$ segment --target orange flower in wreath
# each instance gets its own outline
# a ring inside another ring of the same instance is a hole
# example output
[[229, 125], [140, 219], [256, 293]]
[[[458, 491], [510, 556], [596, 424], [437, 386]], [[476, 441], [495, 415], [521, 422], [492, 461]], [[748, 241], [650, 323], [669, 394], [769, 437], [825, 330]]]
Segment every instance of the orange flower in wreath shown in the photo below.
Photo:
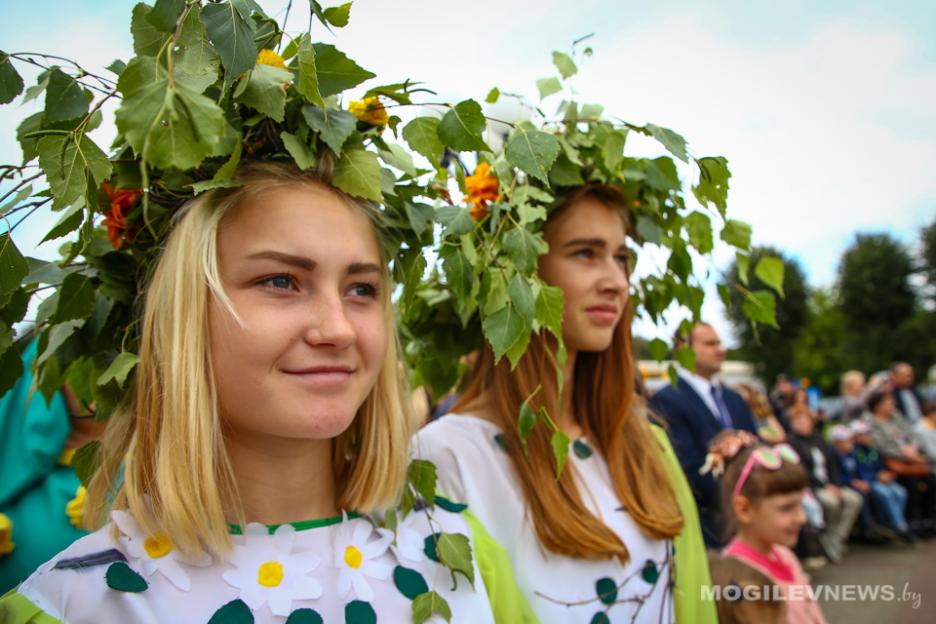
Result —
[[136, 228], [128, 224], [127, 217], [133, 205], [139, 200], [143, 193], [142, 189], [116, 189], [107, 182], [103, 182], [100, 186], [110, 200], [110, 208], [102, 223], [108, 227], [108, 237], [114, 249], [119, 250], [125, 242], [132, 242], [136, 232]]
[[489, 163], [481, 162], [473, 174], [465, 178], [465, 185], [467, 192], [467, 199], [472, 205], [470, 212], [471, 217], [476, 221], [483, 219], [488, 213], [488, 202], [497, 201], [499, 185], [498, 180], [490, 171]]

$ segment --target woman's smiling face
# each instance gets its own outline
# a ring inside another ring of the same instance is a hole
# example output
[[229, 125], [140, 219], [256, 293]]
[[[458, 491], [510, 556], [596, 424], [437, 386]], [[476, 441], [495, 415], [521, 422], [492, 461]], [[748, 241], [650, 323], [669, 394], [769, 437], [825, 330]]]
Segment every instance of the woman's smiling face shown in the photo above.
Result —
[[386, 354], [388, 337], [385, 275], [373, 227], [365, 214], [322, 185], [279, 186], [248, 198], [225, 215], [218, 228], [218, 270], [223, 288], [241, 322], [233, 317], [222, 302], [213, 297], [209, 309], [210, 355], [222, 417], [230, 428], [242, 434], [300, 439], [331, 439], [346, 430], [376, 382]]
[[567, 348], [573, 351], [602, 351], [611, 345], [615, 329], [622, 318], [628, 302], [628, 268], [629, 254], [626, 244], [626, 232], [620, 211], [594, 198], [586, 196], [572, 204], [546, 226], [544, 236], [549, 246], [549, 252], [540, 258], [539, 275], [550, 285], [560, 287], [564, 294], [563, 336]]

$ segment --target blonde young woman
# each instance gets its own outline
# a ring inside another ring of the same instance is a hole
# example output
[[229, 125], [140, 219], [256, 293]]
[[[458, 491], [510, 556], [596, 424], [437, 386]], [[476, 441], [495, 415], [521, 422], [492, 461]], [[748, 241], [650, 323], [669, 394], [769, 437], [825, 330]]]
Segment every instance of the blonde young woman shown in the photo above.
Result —
[[378, 241], [375, 209], [330, 187], [327, 172], [303, 173], [291, 165], [249, 164], [239, 171], [237, 189], [209, 192], [188, 205], [177, 221], [145, 292], [140, 355], [131, 400], [113, 418], [102, 447], [102, 462], [89, 490], [90, 515], [101, 527], [42, 566], [15, 591], [0, 599], [0, 622], [344, 622], [410, 622], [418, 596], [432, 590], [446, 599], [456, 622], [491, 622], [520, 620], [522, 601], [512, 599], [510, 574], [497, 577], [499, 602], [492, 607], [480, 569], [496, 569], [483, 546], [475, 547], [475, 581], [453, 584], [449, 572], [430, 558], [434, 532], [460, 533], [485, 543], [477, 523], [437, 507], [430, 514], [416, 511], [400, 522], [395, 535], [368, 517], [395, 504], [405, 483], [410, 434], [390, 308], [387, 263]]
[[[471, 382], [452, 412], [417, 433], [416, 453], [436, 463], [443, 492], [468, 505], [510, 555], [518, 584], [541, 623], [716, 621], [713, 603], [700, 601], [701, 585], [710, 583], [697, 515], [687, 484], [663, 431], [652, 425], [645, 408], [634, 392], [628, 289], [627, 215], [623, 196], [612, 187], [588, 186], [575, 191], [551, 214], [543, 232], [550, 251], [540, 258], [539, 275], [548, 284], [562, 288], [564, 295], [563, 338], [568, 351], [561, 405], [550, 351], [557, 345], [540, 335], [512, 372], [506, 358], [496, 365], [490, 348], [483, 349]], [[574, 442], [565, 471], [556, 479], [549, 430], [538, 425], [523, 446], [516, 421], [523, 402], [529, 397], [534, 410], [543, 405]]]

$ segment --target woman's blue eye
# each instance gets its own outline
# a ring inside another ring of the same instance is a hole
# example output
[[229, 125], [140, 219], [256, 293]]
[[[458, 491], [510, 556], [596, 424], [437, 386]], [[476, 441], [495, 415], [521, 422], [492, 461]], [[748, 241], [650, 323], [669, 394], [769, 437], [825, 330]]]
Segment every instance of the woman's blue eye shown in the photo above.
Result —
[[279, 275], [264, 279], [262, 283], [276, 289], [289, 289], [292, 285], [292, 281], [290, 277], [286, 275]]
[[359, 284], [355, 284], [350, 290], [351, 296], [370, 298], [376, 297], [378, 290], [377, 285], [366, 283]]
[[595, 254], [593, 250], [589, 248], [584, 248], [576, 251], [574, 255], [584, 258], [592, 258]]

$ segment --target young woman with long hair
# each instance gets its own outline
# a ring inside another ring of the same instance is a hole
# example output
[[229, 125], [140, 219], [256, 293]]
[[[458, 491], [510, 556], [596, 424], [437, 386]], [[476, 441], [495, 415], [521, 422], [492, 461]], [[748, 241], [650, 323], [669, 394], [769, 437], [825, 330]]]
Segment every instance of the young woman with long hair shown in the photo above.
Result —
[[[457, 622], [492, 622], [495, 618], [482, 574], [456, 585], [427, 546], [441, 532], [483, 537], [477, 524], [437, 507], [431, 515], [415, 511], [387, 530], [371, 517], [396, 504], [406, 481], [410, 429], [391, 307], [387, 258], [379, 241], [377, 207], [345, 195], [331, 185], [326, 159], [317, 171], [301, 171], [293, 165], [256, 162], [241, 166], [232, 189], [210, 190], [182, 209], [145, 290], [139, 359], [130, 398], [112, 418], [102, 444], [100, 465], [90, 485], [88, 517], [100, 528], [39, 568], [19, 589], [0, 600], [0, 620], [7, 622], [346, 622], [410, 621], [416, 600], [430, 603], [430, 613], [439, 608], [429, 592], [445, 598]], [[497, 588], [503, 605], [515, 585], [501, 572]], [[476, 567], [490, 567], [483, 548], [475, 548]], [[500, 611], [501, 621], [519, 621], [508, 611]]]
[[[571, 192], [549, 216], [543, 233], [550, 250], [540, 258], [539, 275], [545, 283], [562, 289], [564, 296], [563, 340], [568, 352], [561, 394], [554, 374], [557, 344], [542, 332], [532, 338], [530, 347], [512, 371], [506, 358], [496, 363], [490, 346], [483, 348], [468, 387], [450, 414], [433, 422], [416, 434], [415, 452], [437, 464], [441, 489], [454, 499], [466, 503], [510, 554], [518, 584], [541, 622], [671, 621], [678, 616], [702, 622], [716, 620], [713, 604], [700, 601], [700, 586], [709, 582], [697, 514], [684, 477], [663, 431], [652, 425], [644, 402], [635, 393], [631, 348], [627, 237], [628, 219], [625, 197], [613, 186], [589, 185]], [[568, 464], [557, 479], [550, 432], [543, 424], [536, 426], [527, 439], [522, 441], [517, 419], [525, 400], [536, 411], [544, 406], [560, 429], [574, 441]]]

